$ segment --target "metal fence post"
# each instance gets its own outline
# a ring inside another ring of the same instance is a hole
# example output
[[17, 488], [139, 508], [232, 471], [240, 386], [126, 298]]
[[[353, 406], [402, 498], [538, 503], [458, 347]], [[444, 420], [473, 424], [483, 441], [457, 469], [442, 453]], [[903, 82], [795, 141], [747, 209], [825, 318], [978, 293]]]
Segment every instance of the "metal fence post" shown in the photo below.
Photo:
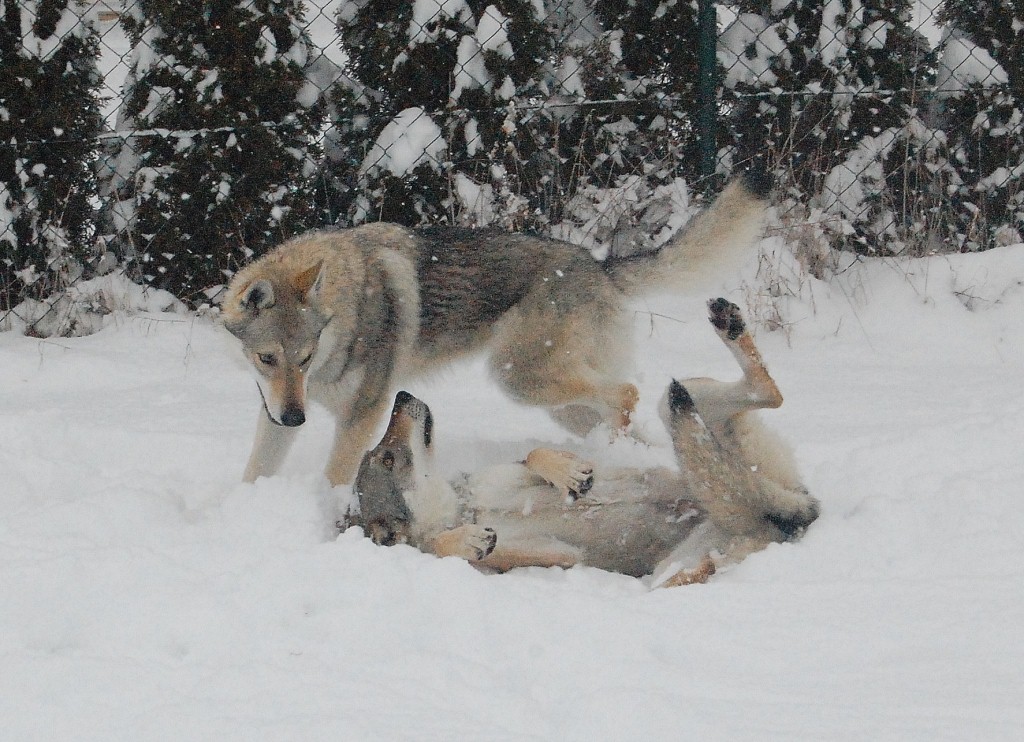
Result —
[[698, 15], [697, 19], [698, 33], [698, 75], [697, 94], [698, 102], [696, 126], [697, 145], [701, 183], [700, 190], [707, 191], [713, 187], [716, 168], [716, 157], [717, 149], [715, 132], [717, 120], [717, 40], [718, 36], [715, 0], [698, 0]]

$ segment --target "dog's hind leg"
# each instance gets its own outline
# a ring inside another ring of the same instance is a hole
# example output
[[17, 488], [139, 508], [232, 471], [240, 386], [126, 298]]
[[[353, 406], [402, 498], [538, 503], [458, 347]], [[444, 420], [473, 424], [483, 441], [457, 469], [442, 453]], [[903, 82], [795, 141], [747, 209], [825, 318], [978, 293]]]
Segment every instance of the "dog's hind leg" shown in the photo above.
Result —
[[[710, 576], [716, 567], [741, 561], [744, 557], [774, 541], [781, 541], [793, 536], [817, 517], [817, 501], [802, 490], [789, 490], [764, 476], [737, 445], [723, 445], [716, 433], [706, 424], [687, 388], [673, 380], [667, 394], [668, 410], [665, 418], [679, 462], [681, 485], [706, 513], [706, 520], [661, 563], [655, 573], [673, 584], [684, 584], [701, 580], [700, 575]], [[711, 560], [711, 573], [704, 570], [704, 559]]]
[[811, 495], [805, 487], [789, 488], [763, 477], [760, 483], [760, 492], [765, 512], [764, 518], [777, 527], [786, 539], [798, 537], [820, 514], [820, 504], [817, 498]]
[[692, 567], [683, 567], [667, 578], [658, 582], [657, 586], [664, 588], [706, 583], [715, 573], [717, 569], [714, 560], [708, 555], [703, 557], [697, 565]]
[[557, 567], [568, 568], [581, 563], [583, 555], [580, 549], [552, 537], [536, 537], [516, 536], [506, 537], [499, 531], [495, 548], [490, 554], [478, 562], [479, 565], [502, 572], [519, 567]]
[[799, 532], [817, 517], [820, 505], [801, 483], [791, 451], [784, 441], [763, 425], [753, 410], [779, 407], [784, 399], [769, 373], [736, 305], [720, 298], [709, 302], [709, 319], [720, 338], [736, 359], [743, 372], [743, 379], [732, 384], [706, 379], [691, 379], [684, 382], [702, 418], [731, 454], [739, 457], [748, 468], [756, 472], [761, 506], [768, 515], [777, 519], [780, 530], [789, 536]]
[[629, 426], [639, 393], [633, 384], [623, 382], [623, 369], [628, 363], [631, 326], [623, 318], [617, 295], [611, 296], [606, 277], [590, 275], [589, 271], [601, 271], [588, 263], [567, 270], [564, 279], [543, 284], [503, 319], [494, 339], [490, 365], [495, 378], [518, 402], [548, 408], [555, 420], [577, 434], [584, 435], [597, 424], [603, 422], [616, 430]]
[[547, 408], [553, 419], [576, 435], [584, 436], [597, 425], [603, 422], [613, 429], [622, 430], [629, 426], [639, 398], [638, 389], [632, 383], [607, 383], [581, 369], [567, 369], [562, 373], [543, 374], [537, 369], [512, 373], [497, 372], [498, 378], [518, 401]]
[[298, 428], [278, 425], [273, 422], [265, 409], [261, 406], [257, 423], [257, 427], [253, 447], [243, 477], [244, 482], [251, 483], [261, 476], [271, 476], [278, 471], [294, 441]]
[[555, 350], [528, 348], [538, 342], [535, 338], [522, 346], [505, 349], [491, 357], [492, 372], [502, 386], [518, 401], [548, 409], [555, 420], [576, 434], [585, 435], [597, 424], [603, 422], [616, 429], [623, 429], [629, 425], [639, 397], [637, 389], [633, 384], [607, 380], [604, 375], [580, 362], [577, 354], [563, 348]]
[[[684, 542], [680, 547], [662, 561], [652, 574], [651, 587], [671, 587], [704, 583], [721, 569], [737, 564], [751, 554], [763, 549], [769, 541], [763, 538], [718, 532], [712, 536], [701, 541], [696, 545]], [[693, 551], [698, 544], [704, 551]], [[715, 528], [711, 526], [708, 532], [716, 532]]]
[[705, 422], [687, 388], [674, 380], [667, 391], [667, 409], [665, 419], [679, 463], [681, 480], [686, 491], [707, 513], [709, 519], [726, 531], [732, 533], [746, 532], [759, 526], [762, 511], [751, 507], [751, 502], [758, 494], [758, 475], [748, 467], [739, 450], [725, 447]]
[[578, 378], [567, 380], [566, 387], [574, 394], [579, 394], [575, 398], [578, 402], [549, 409], [553, 419], [565, 428], [582, 437], [599, 424], [604, 423], [615, 430], [625, 430], [630, 424], [639, 399], [639, 392], [632, 383], [610, 384], [603, 384], [592, 379]]
[[768, 372], [760, 354], [737, 306], [722, 298], [709, 301], [709, 320], [719, 336], [737, 361], [743, 373], [743, 379], [732, 383], [703, 378], [686, 379], [685, 384], [705, 422], [717, 432], [732, 418], [744, 412], [781, 406], [783, 398], [775, 382]]

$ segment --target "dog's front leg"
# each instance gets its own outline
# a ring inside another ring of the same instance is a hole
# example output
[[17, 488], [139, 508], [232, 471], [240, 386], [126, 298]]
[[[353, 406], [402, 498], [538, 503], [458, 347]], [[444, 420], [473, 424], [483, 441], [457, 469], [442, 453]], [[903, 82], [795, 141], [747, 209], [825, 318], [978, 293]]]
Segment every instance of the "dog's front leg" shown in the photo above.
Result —
[[497, 539], [497, 535], [494, 529], [471, 524], [467, 524], [456, 528], [444, 531], [434, 537], [428, 548], [438, 557], [454, 556], [473, 562], [479, 561], [493, 552]]
[[531, 566], [568, 568], [584, 562], [583, 550], [551, 537], [512, 536], [504, 540], [500, 534], [495, 547], [491, 553], [477, 563], [503, 573], [514, 568]]
[[364, 409], [347, 422], [342, 418], [337, 419], [333, 446], [325, 473], [330, 483], [334, 486], [350, 484], [353, 480], [363, 453], [370, 447], [377, 427], [386, 410], [386, 405], [378, 405], [370, 409]]
[[244, 482], [251, 483], [261, 476], [271, 476], [279, 470], [294, 440], [298, 428], [278, 425], [271, 420], [265, 408], [261, 406], [259, 413], [253, 447], [243, 477]]
[[559, 490], [563, 497], [568, 497], [574, 500], [588, 492], [594, 484], [594, 465], [571, 452], [542, 448], [537, 448], [530, 452], [525, 461], [525, 466]]

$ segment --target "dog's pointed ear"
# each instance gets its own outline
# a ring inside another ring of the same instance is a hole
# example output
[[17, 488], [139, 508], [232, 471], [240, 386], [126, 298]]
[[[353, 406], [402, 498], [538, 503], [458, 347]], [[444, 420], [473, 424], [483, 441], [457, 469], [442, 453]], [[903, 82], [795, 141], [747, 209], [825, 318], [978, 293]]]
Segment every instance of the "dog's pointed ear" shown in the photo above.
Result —
[[694, 401], [688, 390], [679, 382], [673, 379], [668, 389], [667, 394], [669, 409], [674, 413], [688, 413], [694, 411], [695, 407]]
[[321, 260], [297, 275], [294, 280], [294, 287], [300, 294], [308, 300], [317, 299], [322, 287], [324, 278], [323, 261]]
[[243, 309], [250, 314], [254, 315], [273, 306], [275, 302], [275, 295], [273, 287], [269, 280], [262, 279], [253, 282], [243, 293], [240, 302]]

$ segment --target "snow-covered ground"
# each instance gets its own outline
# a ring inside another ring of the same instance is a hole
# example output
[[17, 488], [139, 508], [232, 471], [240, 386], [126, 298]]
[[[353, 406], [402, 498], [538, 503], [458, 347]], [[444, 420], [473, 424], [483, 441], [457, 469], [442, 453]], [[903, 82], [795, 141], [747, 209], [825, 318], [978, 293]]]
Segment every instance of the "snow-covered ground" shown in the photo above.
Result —
[[[229, 339], [208, 320], [174, 315], [112, 315], [105, 330], [86, 338], [41, 340], [0, 333], [0, 657], [0, 728], [9, 740], [752, 740], [1017, 740], [1024, 725], [1024, 516], [1018, 502], [1024, 492], [1024, 245], [982, 254], [856, 265], [828, 284], [802, 278], [797, 297], [777, 300], [789, 332], [758, 334], [759, 344], [788, 401], [766, 417], [789, 438], [824, 514], [799, 543], [774, 546], [702, 586], [648, 592], [640, 581], [591, 569], [530, 570], [485, 577], [462, 561], [432, 558], [408, 547], [378, 548], [354, 531], [337, 536], [329, 527], [339, 501], [320, 476], [329, 430], [324, 414], [314, 414], [282, 475], [250, 485], [239, 484], [257, 410], [257, 392]], [[434, 407], [445, 470], [519, 457], [533, 439], [576, 448], [595, 458], [637, 462], [669, 460], [654, 405], [670, 376], [739, 374], [704, 320], [702, 297], [642, 302], [636, 314], [640, 428], [653, 445], [570, 440], [539, 411], [514, 406], [497, 392], [476, 360], [410, 388]]]

